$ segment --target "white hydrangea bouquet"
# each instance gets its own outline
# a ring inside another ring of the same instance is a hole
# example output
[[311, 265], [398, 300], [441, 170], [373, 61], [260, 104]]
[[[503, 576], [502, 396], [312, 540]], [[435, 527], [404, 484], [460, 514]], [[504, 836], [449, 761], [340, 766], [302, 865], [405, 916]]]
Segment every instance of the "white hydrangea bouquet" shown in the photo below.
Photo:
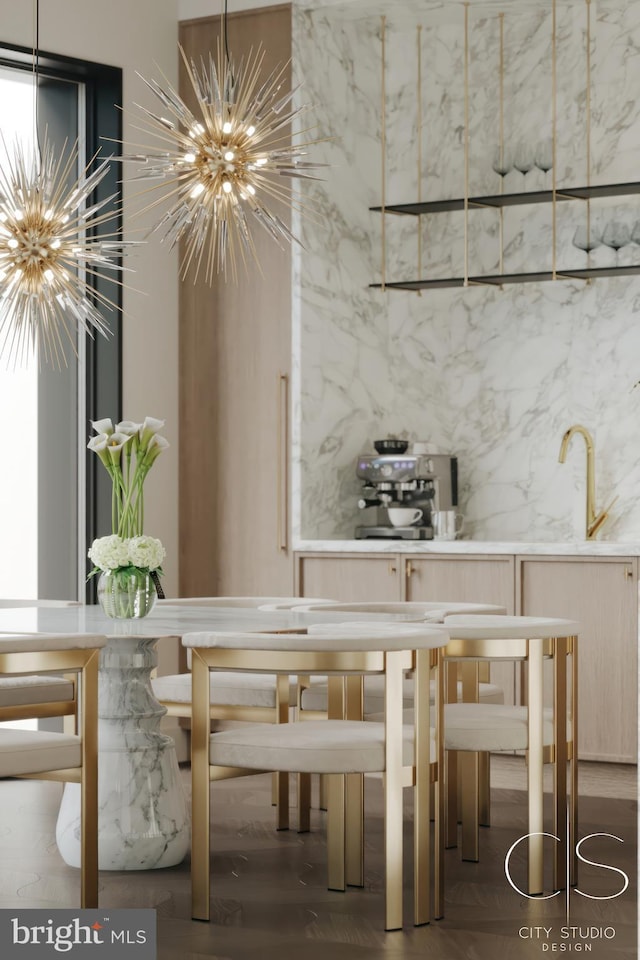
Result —
[[164, 425], [164, 421], [148, 417], [141, 424], [123, 420], [114, 427], [110, 418], [92, 422], [96, 434], [88, 441], [88, 448], [97, 454], [112, 479], [112, 534], [93, 541], [87, 554], [94, 565], [89, 577], [99, 574], [98, 597], [106, 613], [115, 618], [141, 617], [149, 612], [157, 596], [163, 597], [159, 579], [166, 552], [159, 539], [144, 535], [144, 481], [155, 460], [170, 445], [158, 432]]

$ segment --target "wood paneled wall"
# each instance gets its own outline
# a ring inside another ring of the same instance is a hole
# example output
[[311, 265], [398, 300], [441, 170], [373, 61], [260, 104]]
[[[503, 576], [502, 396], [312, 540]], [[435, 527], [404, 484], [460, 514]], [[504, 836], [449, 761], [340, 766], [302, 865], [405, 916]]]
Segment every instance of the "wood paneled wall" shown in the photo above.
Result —
[[[219, 275], [211, 287], [201, 278], [195, 283], [189, 275], [180, 285], [180, 595], [290, 595], [293, 588], [293, 566], [282, 515], [287, 465], [278, 459], [278, 443], [283, 440], [288, 414], [284, 399], [290, 367], [291, 337], [291, 250], [282, 248], [258, 225], [253, 233], [261, 268], [251, 263], [246, 272], [240, 263], [237, 282]], [[228, 46], [235, 63], [262, 44], [265, 76], [278, 64], [288, 64], [291, 54], [291, 7], [287, 4], [229, 15]], [[197, 63], [216, 52], [220, 28], [220, 17], [185, 22], [180, 25], [180, 41], [188, 57]], [[183, 65], [180, 80], [181, 94], [186, 98], [189, 90]], [[287, 223], [291, 220], [286, 205], [276, 211]], [[286, 84], [291, 85], [290, 67], [286, 67]]]

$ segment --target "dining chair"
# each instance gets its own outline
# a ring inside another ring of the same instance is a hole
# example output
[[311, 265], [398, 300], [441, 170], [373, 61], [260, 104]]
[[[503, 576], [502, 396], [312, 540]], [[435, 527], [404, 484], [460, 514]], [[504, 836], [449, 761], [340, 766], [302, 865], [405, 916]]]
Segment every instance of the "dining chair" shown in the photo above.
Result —
[[[75, 710], [75, 679], [74, 675], [64, 676], [50, 675], [36, 676], [32, 675], [28, 677], [0, 678], [0, 707], [13, 708], [16, 717], [4, 719], [33, 719], [59, 717], [71, 718]], [[0, 598], [0, 608], [56, 608], [80, 606], [80, 601], [47, 600], [43, 599], [16, 599]], [[27, 705], [32, 712], [25, 716], [22, 711]]]
[[[350, 774], [383, 773], [385, 872], [385, 930], [402, 928], [402, 889], [403, 786], [414, 787], [414, 923], [423, 924], [442, 913], [442, 803], [440, 785], [443, 758], [441, 736], [442, 692], [440, 650], [448, 641], [446, 630], [428, 625], [400, 624], [391, 630], [333, 631], [320, 636], [290, 632], [250, 634], [214, 632], [186, 634], [181, 642], [192, 652], [193, 688], [192, 746], [192, 917], [203, 920], [210, 919], [210, 853], [211, 781], [272, 771], [329, 774], [327, 830], [329, 888], [345, 890], [350, 831], [345, 816], [346, 779]], [[229, 730], [210, 733], [211, 672], [249, 673], [257, 669], [277, 674], [279, 683], [287, 692], [290, 675], [330, 675], [329, 719], [278, 726], [241, 724]], [[371, 674], [385, 676], [385, 723], [362, 722], [362, 676]], [[419, 679], [412, 727], [403, 725], [402, 675], [411, 669]], [[436, 783], [434, 856], [430, 838], [430, 780]], [[438, 689], [433, 730], [430, 717], [429, 674], [434, 671]], [[432, 861], [434, 866], [434, 904], [432, 910], [430, 876]]]
[[[456, 770], [460, 770], [462, 805], [462, 859], [477, 861], [479, 857], [478, 806], [478, 758], [482, 752], [526, 751], [527, 760], [528, 828], [528, 888], [530, 896], [542, 894], [544, 884], [543, 841], [543, 764], [553, 764], [553, 834], [558, 840], [554, 843], [553, 874], [554, 889], [562, 889], [567, 863], [574, 883], [577, 864], [575, 845], [577, 829], [578, 622], [563, 619], [516, 616], [489, 617], [467, 616], [449, 616], [444, 619], [450, 638], [445, 651], [445, 663], [463, 668], [464, 702], [448, 702], [445, 707], [445, 749], [447, 753], [447, 845], [454, 845], [457, 831]], [[524, 705], [515, 706], [478, 703], [477, 666], [490, 660], [508, 660], [523, 663], [526, 680]], [[548, 664], [552, 690], [547, 692], [553, 707], [545, 708], [545, 660]], [[447, 691], [447, 700], [455, 700], [455, 690]]]
[[[296, 608], [301, 612], [310, 612], [317, 610], [334, 613], [394, 616], [411, 620], [441, 623], [447, 615], [457, 614], [497, 615], [507, 613], [504, 607], [487, 603], [444, 601], [372, 601], [323, 603], [321, 607], [310, 601], [307, 605]], [[314, 682], [307, 683], [305, 678], [301, 678], [299, 685], [297, 718], [302, 720], [322, 716], [327, 712], [327, 684], [318, 679]], [[364, 709], [365, 715], [377, 715], [383, 712], [383, 691], [379, 677], [371, 676], [365, 679]], [[311, 802], [311, 789], [309, 778], [301, 777], [299, 781], [299, 829], [308, 830]], [[491, 683], [487, 669], [479, 685], [479, 696], [482, 702], [504, 703], [504, 690], [499, 684]], [[482, 758], [480, 778], [481, 816], [482, 822], [489, 820], [489, 773], [488, 758]], [[409, 710], [413, 703], [414, 689], [412, 677], [406, 677], [403, 683], [404, 706]], [[324, 786], [321, 780], [320, 789], [320, 808], [325, 808]], [[458, 683], [458, 697], [462, 699], [462, 682]]]
[[[246, 673], [241, 677], [236, 673], [217, 672], [211, 676], [210, 716], [212, 721], [239, 721], [283, 723], [289, 720], [289, 710], [297, 705], [297, 678], [292, 677], [288, 691], [278, 684], [276, 676], [260, 673]], [[170, 716], [188, 720], [192, 717], [192, 676], [190, 670], [183, 673], [152, 677], [151, 684], [154, 695]], [[281, 609], [292, 609], [299, 604], [311, 602], [311, 598], [291, 597], [235, 597], [207, 597], [166, 599], [157, 602], [157, 606], [169, 605], [192, 606], [207, 608], [236, 608], [257, 609], [267, 603], [278, 603]], [[287, 829], [289, 822], [289, 795], [288, 776], [279, 773], [275, 778], [273, 802], [278, 807], [278, 829]], [[317, 604], [326, 602], [317, 598]]]
[[[51, 672], [76, 674], [77, 682], [74, 686], [74, 710], [77, 720], [77, 734], [26, 730], [0, 726], [0, 779], [14, 778], [37, 779], [79, 783], [81, 792], [81, 856], [80, 869], [81, 903], [82, 908], [98, 907], [98, 832], [97, 755], [98, 751], [97, 716], [99, 652], [106, 642], [105, 636], [77, 634], [72, 637], [50, 634], [34, 634], [12, 635], [2, 634], [0, 638], [0, 678], [20, 684], [34, 676], [46, 675]], [[19, 715], [30, 718], [32, 705], [26, 704], [21, 708], [14, 705], [0, 705], [0, 720], [14, 719]]]

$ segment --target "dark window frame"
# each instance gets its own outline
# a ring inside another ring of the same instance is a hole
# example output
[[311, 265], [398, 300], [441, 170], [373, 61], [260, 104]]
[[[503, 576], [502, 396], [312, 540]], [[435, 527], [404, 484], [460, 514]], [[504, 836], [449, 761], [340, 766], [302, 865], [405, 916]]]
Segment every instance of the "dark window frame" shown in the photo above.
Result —
[[[42, 76], [82, 83], [85, 91], [84, 121], [86, 144], [86, 156], [80, 160], [86, 165], [98, 152], [101, 158], [119, 152], [117, 144], [122, 142], [122, 112], [123, 72], [120, 68], [38, 50], [38, 71]], [[122, 418], [122, 286], [104, 281], [104, 288], [94, 279], [93, 284], [114, 301], [116, 309], [106, 315], [112, 333], [108, 339], [98, 335], [94, 338], [86, 336], [86, 358], [85, 389], [87, 420], [85, 434], [90, 436], [90, 421], [110, 416], [116, 421]], [[111, 530], [111, 480], [100, 466], [97, 456], [86, 454], [86, 534], [88, 543]], [[0, 66], [33, 72], [33, 50], [0, 41]], [[107, 196], [115, 195], [114, 206], [122, 210], [121, 168], [115, 162], [88, 202], [92, 204]], [[86, 601], [95, 601], [95, 580], [87, 584]], [[122, 229], [122, 213], [103, 230]]]

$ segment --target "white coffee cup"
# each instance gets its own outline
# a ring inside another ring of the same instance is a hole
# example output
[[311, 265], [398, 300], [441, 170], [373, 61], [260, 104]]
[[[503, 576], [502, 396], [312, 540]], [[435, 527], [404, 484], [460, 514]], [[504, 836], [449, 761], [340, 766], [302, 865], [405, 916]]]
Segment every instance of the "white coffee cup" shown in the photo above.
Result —
[[450, 541], [455, 540], [457, 535], [462, 531], [463, 525], [463, 515], [453, 510], [447, 510], [445, 511], [432, 511], [431, 516], [431, 523], [433, 530], [434, 540]]
[[410, 526], [418, 523], [423, 518], [423, 512], [420, 508], [404, 507], [388, 507], [388, 516], [392, 525], [396, 527]]

